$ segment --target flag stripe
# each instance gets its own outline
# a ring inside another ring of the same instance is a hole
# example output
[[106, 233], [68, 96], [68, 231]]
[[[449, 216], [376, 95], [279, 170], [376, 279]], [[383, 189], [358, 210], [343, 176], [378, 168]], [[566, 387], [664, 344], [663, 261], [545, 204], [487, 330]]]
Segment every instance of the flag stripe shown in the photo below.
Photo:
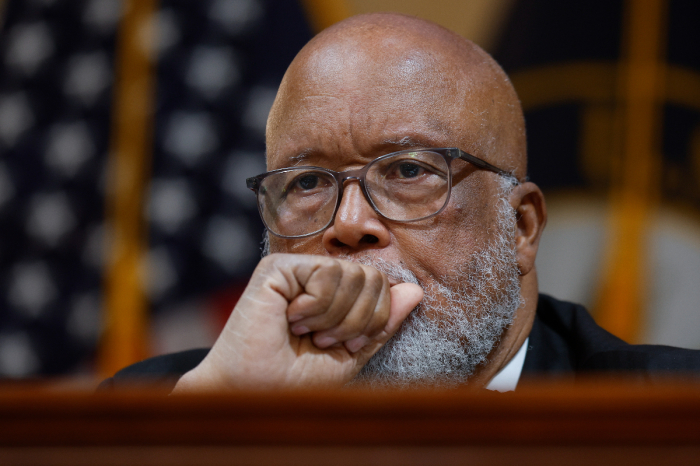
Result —
[[611, 239], [597, 315], [602, 326], [625, 340], [636, 341], [639, 335], [646, 298], [646, 272], [649, 268], [647, 253], [647, 235], [650, 215], [658, 201], [660, 182], [658, 177], [661, 149], [661, 107], [665, 65], [661, 62], [664, 52], [668, 3], [664, 0], [628, 0], [626, 4], [627, 16], [624, 50], [626, 54], [620, 79], [620, 108], [622, 136], [620, 170], [617, 184], [613, 185], [611, 215]]
[[147, 304], [144, 291], [142, 266], [147, 243], [143, 212], [144, 194], [152, 157], [155, 77], [155, 68], [152, 55], [155, 37], [153, 16], [157, 6], [157, 0], [131, 0], [126, 2], [118, 34], [117, 57], [117, 77], [114, 96], [114, 106], [108, 172], [107, 214], [108, 218], [109, 246], [105, 285], [105, 333], [100, 351], [99, 370], [102, 375], [111, 375], [119, 369], [148, 356], [147, 327]]

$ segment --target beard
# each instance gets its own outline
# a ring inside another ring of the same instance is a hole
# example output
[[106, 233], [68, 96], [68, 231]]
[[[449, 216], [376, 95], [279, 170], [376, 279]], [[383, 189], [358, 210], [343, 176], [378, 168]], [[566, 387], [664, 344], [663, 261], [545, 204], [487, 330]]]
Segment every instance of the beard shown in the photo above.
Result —
[[[438, 277], [431, 283], [421, 283], [411, 271], [401, 264], [394, 264], [369, 256], [348, 256], [340, 258], [372, 266], [398, 281], [417, 284], [423, 288], [424, 298], [405, 320], [397, 332], [368, 362], [350, 384], [379, 388], [392, 387], [405, 388], [421, 386], [450, 387], [466, 383], [478, 367], [486, 363], [489, 355], [499, 342], [505, 330], [510, 326], [521, 303], [520, 285], [515, 246], [516, 217], [507, 196], [518, 181], [514, 178], [502, 176], [493, 238], [486, 247], [472, 254], [454, 274], [448, 277]], [[263, 237], [263, 257], [270, 252], [268, 232]]]
[[496, 234], [485, 248], [471, 255], [455, 274], [428, 284], [419, 282], [411, 271], [400, 264], [392, 264], [366, 256], [352, 260], [374, 267], [399, 281], [417, 284], [424, 289], [424, 298], [403, 323], [398, 331], [368, 362], [352, 383], [378, 388], [387, 387], [405, 388], [418, 386], [447, 387], [465, 384], [479, 366], [486, 363], [489, 355], [499, 342], [505, 330], [510, 326], [521, 303], [520, 285], [515, 246], [516, 216], [506, 197], [513, 184], [504, 180], [497, 206]]

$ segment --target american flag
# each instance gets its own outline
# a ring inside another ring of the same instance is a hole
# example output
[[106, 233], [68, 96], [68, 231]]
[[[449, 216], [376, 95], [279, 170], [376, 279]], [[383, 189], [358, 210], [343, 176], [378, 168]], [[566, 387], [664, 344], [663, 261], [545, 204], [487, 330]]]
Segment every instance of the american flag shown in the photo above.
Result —
[[[108, 240], [106, 194], [116, 86], [118, 31], [131, 2], [119, 0], [6, 0], [0, 37], [0, 300], [0, 377], [27, 377], [92, 371], [105, 316], [103, 294]], [[259, 258], [262, 229], [252, 194], [245, 189], [244, 178], [264, 171], [264, 130], [267, 113], [287, 64], [312, 35], [304, 12], [297, 2], [283, 0], [161, 0], [153, 16], [155, 61], [154, 125], [143, 208], [144, 224], [148, 226], [145, 290], [153, 330], [153, 353], [209, 344]]]

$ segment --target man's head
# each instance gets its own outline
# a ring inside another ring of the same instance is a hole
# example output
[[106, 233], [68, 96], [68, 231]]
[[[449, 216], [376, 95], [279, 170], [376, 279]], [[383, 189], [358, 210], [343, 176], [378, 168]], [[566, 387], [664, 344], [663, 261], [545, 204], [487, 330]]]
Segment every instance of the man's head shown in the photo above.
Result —
[[[526, 171], [525, 125], [518, 99], [508, 79], [491, 57], [472, 43], [432, 23], [403, 15], [379, 14], [353, 17], [319, 34], [299, 53], [285, 75], [268, 120], [267, 135], [268, 170], [297, 166], [318, 166], [338, 171], [360, 168], [377, 157], [392, 152], [415, 148], [457, 147], [511, 173], [523, 182]], [[329, 255], [407, 270], [427, 290], [443, 290], [433, 293], [431, 307], [425, 309], [426, 319], [439, 323], [446, 308], [465, 307], [447, 296], [458, 292], [470, 295], [472, 304], [460, 313], [473, 323], [490, 312], [479, 307], [485, 302], [510, 302], [509, 317], [500, 321], [495, 341], [487, 350], [493, 363], [484, 372], [486, 378], [507, 360], [529, 331], [537, 287], [533, 261], [545, 216], [541, 192], [529, 182], [514, 187], [502, 176], [458, 159], [452, 162], [453, 188], [448, 204], [438, 216], [410, 223], [393, 222], [379, 216], [369, 204], [355, 181], [347, 181], [334, 222], [322, 233], [299, 239], [270, 238], [270, 251]], [[508, 264], [505, 268], [494, 269], [483, 263], [488, 251], [501, 246], [497, 260]], [[510, 330], [506, 330], [521, 300], [523, 304]], [[507, 285], [515, 275], [522, 292]], [[510, 251], [510, 257], [503, 258], [503, 251]]]

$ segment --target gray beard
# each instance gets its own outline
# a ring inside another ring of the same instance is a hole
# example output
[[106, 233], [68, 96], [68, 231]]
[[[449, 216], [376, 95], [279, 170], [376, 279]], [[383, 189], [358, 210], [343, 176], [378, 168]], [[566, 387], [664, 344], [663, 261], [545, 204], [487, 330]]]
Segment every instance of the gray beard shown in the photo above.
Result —
[[484, 249], [473, 254], [468, 261], [456, 274], [429, 284], [420, 283], [412, 272], [401, 265], [365, 257], [354, 260], [374, 267], [399, 281], [418, 284], [424, 289], [424, 298], [404, 322], [394, 337], [377, 352], [362, 369], [352, 383], [374, 387], [394, 387], [405, 388], [419, 386], [447, 387], [464, 384], [480, 365], [486, 363], [489, 355], [499, 342], [504, 331], [511, 325], [516, 312], [521, 304], [520, 286], [515, 247], [515, 215], [507, 200], [507, 191], [503, 191], [498, 204], [497, 230], [493, 241]]
[[[368, 256], [347, 256], [342, 258], [374, 267], [398, 281], [417, 284], [424, 289], [424, 298], [403, 323], [395, 335], [372, 357], [351, 384], [374, 387], [395, 387], [404, 388], [420, 386], [446, 387], [464, 384], [480, 365], [486, 363], [489, 355], [499, 342], [504, 331], [510, 326], [521, 303], [520, 285], [515, 246], [516, 217], [507, 196], [514, 185], [514, 179], [503, 177], [497, 206], [498, 210], [495, 236], [485, 248], [473, 254], [455, 274], [448, 277], [436, 277], [435, 283], [420, 283], [412, 272], [400, 264], [393, 264]], [[269, 240], [266, 232], [263, 241], [263, 255], [269, 254]]]

